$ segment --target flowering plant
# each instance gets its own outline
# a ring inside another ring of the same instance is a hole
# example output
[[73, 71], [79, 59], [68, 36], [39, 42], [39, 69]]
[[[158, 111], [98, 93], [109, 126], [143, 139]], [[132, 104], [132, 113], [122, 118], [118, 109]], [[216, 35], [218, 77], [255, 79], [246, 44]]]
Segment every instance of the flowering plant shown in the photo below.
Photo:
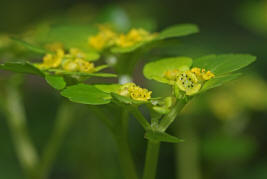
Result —
[[[152, 33], [140, 28], [134, 28], [125, 33], [118, 32], [107, 25], [101, 25], [96, 32], [90, 35], [86, 41], [88, 41], [87, 48], [81, 49], [74, 46], [70, 48], [65, 46], [60, 42], [49, 44], [42, 48], [14, 38], [14, 40], [29, 49], [42, 55], [42, 62], [34, 63], [27, 61], [7, 62], [0, 65], [0, 69], [23, 73], [27, 73], [41, 76], [45, 78], [49, 85], [60, 91], [60, 94], [73, 102], [89, 105], [98, 117], [107, 125], [117, 142], [121, 157], [122, 166], [126, 178], [134, 179], [138, 178], [129, 148], [128, 143], [128, 120], [129, 114], [133, 114], [145, 131], [144, 136], [148, 141], [143, 179], [153, 179], [156, 175], [157, 160], [159, 152], [160, 143], [165, 142], [176, 143], [184, 141], [165, 132], [168, 128], [175, 120], [186, 104], [196, 96], [211, 89], [219, 86], [240, 76], [240, 73], [234, 73], [255, 61], [255, 57], [250, 55], [238, 54], [210, 55], [193, 59], [189, 57], [182, 56], [162, 58], [145, 64], [143, 71], [144, 76], [148, 79], [169, 85], [172, 91], [170, 95], [166, 96], [153, 96], [153, 92], [148, 89], [139, 86], [133, 82], [132, 73], [136, 63], [148, 51], [156, 47], [159, 43], [167, 40], [171, 38], [177, 38], [198, 32], [197, 26], [189, 24], [177, 25], [168, 28], [160, 32]], [[109, 84], [98, 82], [87, 84], [86, 80], [93, 77], [102, 78], [118, 78], [119, 83], [109, 83]], [[149, 112], [149, 119], [140, 112], [140, 107], [146, 107]], [[104, 73], [98, 72], [107, 68], [112, 69], [116, 74], [108, 72]], [[115, 107], [119, 114], [112, 114]], [[125, 80], [125, 74], [130, 78]], [[97, 105], [96, 109], [91, 107]]]

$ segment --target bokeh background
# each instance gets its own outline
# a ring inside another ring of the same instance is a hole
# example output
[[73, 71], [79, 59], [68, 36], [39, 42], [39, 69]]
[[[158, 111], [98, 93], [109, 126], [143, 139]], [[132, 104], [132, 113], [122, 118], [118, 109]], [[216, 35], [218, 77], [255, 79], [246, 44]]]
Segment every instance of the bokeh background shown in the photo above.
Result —
[[[34, 41], [31, 37], [41, 34], [51, 27], [62, 28], [60, 38], [64, 39], [69, 35], [61, 25], [67, 26], [72, 24], [85, 25], [103, 19], [111, 20], [126, 29], [132, 26], [141, 26], [153, 31], [157, 31], [174, 24], [183, 23], [193, 23], [198, 25], [201, 33], [182, 39], [181, 43], [171, 43], [163, 49], [163, 56], [185, 55], [195, 57], [212, 53], [248, 53], [257, 56], [257, 62], [245, 70], [242, 78], [198, 97], [187, 106], [179, 120], [174, 123], [170, 129], [170, 133], [183, 138], [186, 142], [176, 145], [163, 143], [161, 147], [157, 178], [162, 179], [267, 179], [267, 70], [267, 0], [261, 0], [205, 0], [201, 1], [195, 0], [138, 0], [134, 1], [126, 0], [122, 1], [94, 0], [0, 0], [0, 56], [1, 62], [8, 59], [25, 58], [30, 55], [8, 40], [7, 35], [18, 35], [29, 41]], [[73, 105], [77, 113], [59, 151], [49, 178], [54, 179], [123, 179], [115, 143], [106, 127], [83, 105]], [[43, 150], [53, 130], [54, 121], [60, 104], [64, 99], [41, 78], [30, 76], [25, 76], [20, 89], [23, 99], [30, 136], [40, 154]], [[23, 172], [17, 158], [7, 120], [4, 114], [0, 112], [0, 179], [17, 179], [24, 178]], [[131, 148], [139, 174], [141, 174], [144, 161], [146, 142], [143, 137], [143, 131], [133, 118], [130, 122], [129, 140]], [[135, 74], [135, 81], [153, 90], [153, 94], [160, 95], [164, 92], [163, 87], [153, 82], [144, 80], [141, 72], [144, 60], [138, 64]], [[0, 88], [4, 88], [6, 81], [12, 77], [10, 73], [0, 72]]]

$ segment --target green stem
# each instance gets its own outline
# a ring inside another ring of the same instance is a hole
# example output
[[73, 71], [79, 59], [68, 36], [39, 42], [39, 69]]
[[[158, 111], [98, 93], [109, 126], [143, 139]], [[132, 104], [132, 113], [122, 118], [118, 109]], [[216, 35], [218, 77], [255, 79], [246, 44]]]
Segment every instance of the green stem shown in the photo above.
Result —
[[167, 115], [166, 114], [160, 122], [158, 130], [164, 132], [173, 122], [177, 116], [181, 111], [186, 104], [186, 101], [184, 100], [179, 100]]
[[50, 139], [44, 150], [44, 151], [41, 162], [40, 163], [40, 167], [38, 171], [38, 175], [40, 179], [42, 179], [47, 178], [49, 174], [59, 149], [61, 145], [68, 130], [73, 119], [73, 106], [69, 104], [65, 103], [64, 105], [63, 103], [59, 109], [54, 128]]
[[138, 109], [137, 107], [133, 107], [132, 109], [131, 107], [131, 111], [134, 116], [140, 124], [145, 130], [147, 130], [151, 128], [149, 123], [148, 122], [142, 114]]
[[119, 129], [120, 129], [116, 134], [116, 140], [118, 145], [119, 153], [119, 157], [121, 165], [121, 166], [123, 169], [124, 174], [125, 178], [130, 179], [138, 179], [134, 163], [132, 157], [128, 142], [128, 119], [129, 121], [128, 114], [129, 114], [127, 110], [125, 109], [124, 108], [120, 121], [120, 125]]
[[38, 162], [38, 155], [36, 151], [28, 134], [28, 130], [27, 127], [25, 114], [23, 104], [21, 98], [21, 97], [18, 91], [17, 86], [9, 84], [8, 84], [6, 88], [6, 92], [4, 104], [5, 108], [4, 112], [5, 112], [8, 125], [10, 129], [14, 143], [17, 155], [22, 167], [25, 172], [26, 175], [30, 178], [34, 178], [34, 171], [36, 166]]
[[119, 123], [116, 125], [113, 124], [110, 119], [105, 113], [103, 110], [100, 110], [96, 108], [92, 108], [95, 113], [100, 120], [106, 125], [113, 135], [114, 138], [117, 144], [117, 145], [119, 152], [119, 158], [122, 169], [123, 170], [124, 178], [131, 179], [138, 179], [133, 159], [132, 160], [132, 155], [129, 147], [128, 140], [128, 116], [129, 112], [125, 109], [123, 109], [123, 111], [120, 120], [119, 118]]
[[148, 143], [146, 153], [145, 165], [144, 170], [143, 179], [154, 179], [156, 176], [157, 166], [159, 151], [160, 146], [160, 142], [154, 141], [148, 141]]

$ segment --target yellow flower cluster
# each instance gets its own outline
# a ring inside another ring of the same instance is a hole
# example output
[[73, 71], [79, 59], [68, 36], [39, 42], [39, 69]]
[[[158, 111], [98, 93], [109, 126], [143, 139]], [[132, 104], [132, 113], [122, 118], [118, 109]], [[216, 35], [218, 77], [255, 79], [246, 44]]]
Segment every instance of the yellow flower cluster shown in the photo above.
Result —
[[125, 48], [126, 47], [130, 47], [142, 42], [149, 41], [153, 39], [156, 35], [155, 34], [151, 34], [145, 30], [140, 28], [141, 29], [131, 29], [128, 33], [124, 34], [118, 34], [111, 29], [110, 27], [104, 26], [100, 26], [99, 29], [99, 33], [94, 36], [90, 37], [89, 38], [89, 45], [99, 51], [112, 46]]
[[192, 71], [199, 79], [204, 80], [208, 80], [214, 77], [215, 76], [211, 71], [207, 71], [207, 73], [205, 69], [202, 69], [194, 67], [194, 68], [191, 69], [191, 73]]
[[151, 97], [151, 95], [152, 91], [147, 91], [149, 90], [140, 87], [133, 83], [125, 83], [127, 84], [122, 85], [118, 91], [118, 94], [122, 96], [126, 96], [131, 98], [135, 100], [142, 101], [146, 101], [150, 99]]
[[117, 37], [117, 35], [110, 27], [106, 26], [99, 26], [99, 33], [94, 36], [90, 37], [89, 38], [89, 42], [90, 46], [91, 46], [97, 50], [101, 51], [102, 50], [111, 46], [114, 45]]
[[204, 69], [197, 68], [193, 68], [190, 70], [184, 71], [180, 71], [176, 69], [174, 70], [169, 70], [165, 72], [164, 77], [169, 80], [174, 82], [175, 86], [176, 84], [180, 90], [185, 92], [185, 94], [190, 96], [191, 95], [195, 94], [198, 92], [205, 81], [209, 80], [215, 76], [211, 71], [207, 71]]
[[95, 68], [93, 63], [86, 61], [86, 54], [81, 51], [80, 50], [75, 48], [71, 48], [68, 53], [65, 54], [64, 50], [62, 48], [58, 48], [56, 49], [55, 50], [55, 54], [50, 53], [45, 55], [43, 58], [43, 63], [37, 65], [39, 68], [44, 69], [62, 69], [68, 72], [79, 72], [90, 73], [94, 72]]
[[64, 55], [64, 50], [60, 49], [59, 49], [57, 50], [56, 50], [55, 54], [50, 54], [52, 53], [46, 54], [43, 58], [43, 63], [38, 65], [39, 68], [43, 69], [56, 68], [60, 66], [62, 62]]
[[143, 29], [131, 29], [127, 34], [123, 34], [119, 35], [118, 39], [116, 41], [116, 45], [120, 47], [129, 47], [138, 44], [138, 43], [152, 40], [155, 36], [155, 34], [151, 34], [145, 30]]

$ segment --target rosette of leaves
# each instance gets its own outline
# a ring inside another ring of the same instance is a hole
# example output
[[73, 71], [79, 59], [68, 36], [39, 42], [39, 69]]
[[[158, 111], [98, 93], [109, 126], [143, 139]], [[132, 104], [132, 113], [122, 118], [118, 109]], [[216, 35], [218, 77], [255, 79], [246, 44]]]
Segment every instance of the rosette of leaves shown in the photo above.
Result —
[[[23, 60], [11, 60], [13, 61], [8, 61], [0, 65], [0, 69], [2, 70], [6, 70], [20, 73], [37, 75], [45, 78], [45, 79], [48, 83], [50, 85], [56, 89], [60, 90], [64, 88], [67, 84], [67, 82], [71, 82], [71, 83], [80, 81], [93, 77], [102, 77], [106, 78], [115, 77], [117, 76], [115, 74], [107, 73], [100, 73], [99, 71], [105, 68], [107, 68], [107, 65], [103, 65], [95, 67], [93, 72], [89, 73], [83, 72], [74, 71], [76, 72], [66, 71], [61, 69], [53, 68], [46, 68], [48, 69], [38, 67], [37, 63], [33, 63], [29, 61]], [[55, 54], [56, 52], [48, 50], [48, 49], [36, 46], [28, 43], [24, 41], [13, 38], [13, 40], [26, 48], [30, 51], [35, 52], [33, 53], [39, 54], [40, 58], [47, 54]], [[84, 52], [85, 56], [86, 56], [84, 60], [89, 62], [94, 61], [99, 59], [99, 55], [94, 53], [88, 52]]]

